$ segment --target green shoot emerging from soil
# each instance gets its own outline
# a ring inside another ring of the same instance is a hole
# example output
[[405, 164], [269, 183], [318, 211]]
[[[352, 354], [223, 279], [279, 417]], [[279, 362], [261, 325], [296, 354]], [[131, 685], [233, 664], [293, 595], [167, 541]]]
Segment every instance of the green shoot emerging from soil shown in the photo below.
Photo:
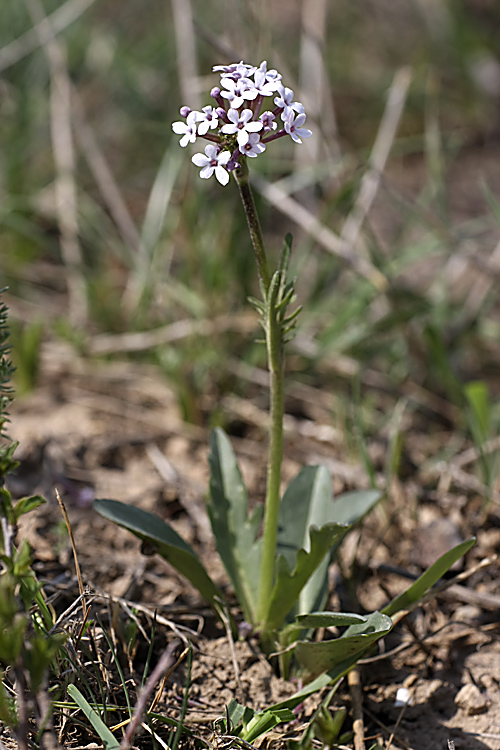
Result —
[[[300, 308], [288, 311], [295, 301], [294, 281], [288, 278], [292, 236], [286, 236], [277, 269], [272, 271], [249, 181], [249, 160], [262, 154], [273, 140], [290, 136], [296, 144], [313, 134], [303, 126], [306, 117], [302, 103], [294, 101], [293, 92], [283, 85], [281, 75], [264, 63], [257, 67], [241, 63], [213, 68], [221, 73], [221, 84], [210, 92], [218, 107], [208, 106], [197, 112], [183, 106], [180, 113], [186, 120], [172, 125], [183, 147], [201, 137], [208, 141], [204, 154], [195, 154], [191, 161], [201, 169], [201, 178], [214, 176], [225, 187], [233, 175], [241, 197], [255, 255], [261, 298], [250, 300], [259, 313], [267, 354], [270, 390], [270, 412], [265, 502], [249, 512], [247, 491], [228, 437], [218, 428], [212, 435], [210, 453], [211, 478], [208, 511], [218, 551], [239, 602], [242, 618], [259, 637], [265, 653], [278, 651], [282, 675], [289, 676], [291, 668], [298, 669], [310, 681], [309, 692], [344, 675], [370, 647], [391, 630], [395, 613], [411, 608], [474, 542], [465, 542], [444, 555], [402, 596], [390, 603], [383, 611], [364, 615], [323, 611], [328, 597], [328, 568], [344, 536], [378, 503], [382, 494], [375, 490], [354, 492], [333, 499], [331, 478], [325, 466], [305, 466], [280, 496], [285, 386], [285, 346], [292, 336]], [[218, 609], [223, 596], [190, 546], [169, 526], [149, 513], [116, 501], [99, 499], [94, 502], [99, 513], [133, 532], [179, 570]], [[317, 628], [346, 627], [341, 637], [316, 643], [308, 637]]]

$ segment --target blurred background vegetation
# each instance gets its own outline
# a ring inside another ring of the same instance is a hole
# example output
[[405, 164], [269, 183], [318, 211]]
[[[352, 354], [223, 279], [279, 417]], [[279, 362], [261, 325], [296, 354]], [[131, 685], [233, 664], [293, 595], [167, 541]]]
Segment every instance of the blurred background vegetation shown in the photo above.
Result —
[[255, 343], [256, 319], [245, 298], [256, 291], [254, 261], [237, 190], [202, 180], [170, 128], [182, 104], [199, 107], [211, 102], [207, 93], [218, 80], [211, 66], [241, 60], [276, 67], [306, 108], [314, 137], [300, 147], [279, 141], [253, 164], [257, 199], [271, 254], [276, 259], [286, 230], [294, 233], [293, 267], [303, 311], [288, 363], [293, 382], [320, 388], [331, 407], [332, 422], [350, 430], [349, 404], [353, 396], [366, 431], [385, 425], [398, 401], [420, 416], [430, 431], [448, 425], [485, 442], [496, 433], [498, 424], [500, 222], [500, 6], [496, 0], [358, 0], [190, 0], [3, 0], [0, 7], [0, 272], [12, 318], [18, 392], [37, 385], [40, 349], [46, 340], [68, 341], [80, 355], [156, 363], [176, 389], [185, 418], [203, 425], [219, 420], [223, 394], [254, 395], [265, 350]]

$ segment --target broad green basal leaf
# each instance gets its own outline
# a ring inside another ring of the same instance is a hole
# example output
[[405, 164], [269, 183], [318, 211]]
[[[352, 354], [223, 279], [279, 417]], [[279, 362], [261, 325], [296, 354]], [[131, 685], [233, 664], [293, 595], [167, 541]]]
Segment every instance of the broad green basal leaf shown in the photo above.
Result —
[[[329, 672], [342, 664], [343, 669], [348, 668], [358, 660], [366, 649], [376, 641], [385, 636], [391, 629], [393, 624], [391, 618], [379, 612], [375, 612], [365, 617], [364, 621], [352, 624], [341, 637], [330, 640], [318, 642], [304, 641], [298, 641], [295, 646], [295, 655], [300, 664], [312, 675], [318, 675], [324, 672]], [[316, 618], [319, 623], [320, 618]]]
[[276, 580], [271, 596], [267, 615], [264, 625], [264, 630], [269, 631], [278, 628], [295, 605], [303, 588], [334, 543], [345, 532], [346, 526], [332, 523], [327, 523], [321, 529], [311, 526], [309, 530], [309, 537], [307, 549], [301, 548], [297, 551], [295, 565], [292, 572], [286, 559], [282, 556], [278, 557]]
[[[334, 500], [330, 473], [325, 466], [305, 466], [290, 483], [285, 492], [280, 505], [277, 550], [286, 560], [290, 568], [294, 566], [298, 549], [308, 549], [309, 541], [309, 528], [313, 525], [319, 528], [328, 523], [345, 524], [345, 534], [349, 530], [349, 526], [365, 515], [380, 499], [381, 493], [374, 490], [346, 493]], [[331, 560], [331, 554], [327, 554], [319, 564], [301, 591], [295, 609], [296, 613], [306, 613], [323, 608], [326, 599], [328, 586], [327, 570]], [[343, 536], [339, 535], [331, 552], [337, 548]]]
[[220, 429], [215, 429], [211, 437], [209, 461], [210, 465], [210, 498], [208, 502], [208, 511], [218, 551], [235, 591], [246, 619], [252, 623], [256, 623], [256, 612], [260, 574], [261, 542], [257, 537], [261, 523], [263, 506], [257, 506], [249, 517], [248, 512], [248, 496], [236, 458], [227, 435]]
[[155, 551], [165, 559], [196, 587], [203, 597], [213, 604], [215, 599], [223, 599], [222, 593], [208, 575], [194, 550], [168, 525], [159, 517], [134, 506], [128, 505], [115, 500], [101, 499], [95, 499], [94, 508], [99, 514], [128, 530], [143, 541], [151, 545]]
[[360, 490], [343, 493], [335, 498], [333, 504], [332, 516], [330, 520], [340, 523], [351, 525], [363, 518], [380, 500], [383, 493], [378, 490]]
[[358, 614], [348, 613], [341, 613], [326, 611], [320, 611], [296, 616], [295, 621], [289, 624], [280, 631], [279, 636], [279, 643], [281, 648], [286, 648], [308, 630], [323, 627], [344, 627], [359, 623], [365, 623], [367, 620], [367, 616]]

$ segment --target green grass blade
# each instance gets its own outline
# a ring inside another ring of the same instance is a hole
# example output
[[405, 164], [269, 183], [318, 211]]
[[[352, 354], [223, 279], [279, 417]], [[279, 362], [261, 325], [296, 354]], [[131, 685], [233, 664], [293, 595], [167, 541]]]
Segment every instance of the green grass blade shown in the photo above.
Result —
[[457, 560], [469, 551], [476, 542], [476, 538], [471, 538], [454, 547], [443, 555], [432, 565], [403, 593], [392, 600], [386, 607], [382, 609], [382, 613], [391, 617], [401, 610], [406, 610], [419, 602], [421, 598], [453, 565]]
[[75, 685], [70, 684], [67, 689], [68, 693], [72, 699], [76, 702], [99, 736], [103, 743], [105, 750], [118, 750], [121, 744], [104, 723], [101, 718], [86, 700]]

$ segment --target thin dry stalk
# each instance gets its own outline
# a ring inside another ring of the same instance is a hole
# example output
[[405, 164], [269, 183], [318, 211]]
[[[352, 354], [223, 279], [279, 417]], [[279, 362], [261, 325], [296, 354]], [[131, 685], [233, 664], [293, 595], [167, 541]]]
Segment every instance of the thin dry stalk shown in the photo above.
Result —
[[52, 146], [55, 169], [55, 207], [60, 236], [62, 258], [65, 265], [68, 291], [69, 318], [74, 325], [83, 325], [87, 319], [87, 303], [85, 282], [82, 270], [82, 255], [78, 237], [79, 232], [75, 172], [75, 156], [71, 123], [71, 85], [66, 64], [65, 47], [54, 37], [54, 32], [39, 0], [25, 0], [29, 12], [38, 31], [39, 37], [49, 64], [51, 81], [50, 100], [50, 122]]
[[217, 605], [218, 612], [224, 625], [227, 639], [230, 651], [236, 685], [240, 693], [242, 692], [242, 686], [238, 662], [235, 647], [231, 626], [231, 622], [227, 604], [223, 601], [218, 599], [217, 601], [218, 607]]
[[89, 354], [100, 355], [121, 352], [132, 352], [143, 351], [180, 340], [195, 335], [206, 337], [226, 331], [234, 330], [244, 333], [249, 333], [255, 329], [255, 315], [245, 313], [241, 315], [233, 316], [222, 315], [212, 320], [194, 320], [188, 319], [179, 321], [148, 332], [144, 332], [114, 335], [102, 335], [94, 338], [89, 344]]
[[19, 750], [28, 750], [29, 746], [28, 736], [29, 726], [29, 716], [27, 700], [27, 687], [24, 669], [22, 664], [17, 664], [14, 669], [14, 673], [16, 682], [15, 687], [15, 691], [17, 706], [17, 726], [14, 730], [18, 744]]
[[39, 746], [45, 750], [62, 750], [61, 746], [58, 741], [55, 734], [52, 719], [53, 711], [48, 689], [47, 679], [45, 679], [45, 683], [37, 695], [37, 702], [40, 712], [39, 726], [43, 727], [43, 732]]
[[73, 124], [80, 147], [99, 190], [125, 246], [129, 247], [139, 256], [142, 252], [142, 245], [139, 233], [107, 161], [99, 145], [92, 129], [86, 119], [83, 106], [80, 98], [73, 86], [72, 90], [73, 112]]
[[[464, 307], [470, 320], [474, 319], [480, 311], [486, 297], [494, 284], [499, 280], [493, 276], [484, 274], [471, 285], [469, 292], [464, 302]], [[500, 240], [488, 258], [488, 265], [496, 270], [497, 275], [500, 269]]]
[[146, 704], [158, 681], [163, 677], [165, 673], [171, 673], [187, 654], [188, 648], [184, 650], [179, 659], [175, 660], [174, 653], [180, 642], [174, 639], [168, 646], [160, 658], [156, 666], [150, 675], [143, 689], [139, 695], [132, 717], [128, 726], [124, 737], [120, 745], [120, 750], [129, 750], [135, 734], [141, 722], [142, 717], [146, 709]]
[[200, 96], [199, 92], [195, 35], [191, 0], [171, 0], [174, 30], [176, 44], [177, 64], [181, 97], [182, 102], [194, 110], [200, 110]]
[[285, 193], [280, 187], [269, 182], [261, 176], [254, 173], [252, 177], [252, 182], [256, 189], [274, 206], [282, 213], [287, 216], [318, 242], [320, 246], [340, 259], [352, 270], [368, 280], [376, 288], [382, 292], [386, 291], [389, 284], [387, 278], [368, 260], [359, 256], [353, 252], [351, 245], [318, 220], [315, 215], [297, 201]]
[[396, 721], [394, 728], [391, 733], [386, 745], [386, 750], [389, 750], [392, 746], [394, 738], [395, 740], [397, 730], [400, 724], [407, 707], [407, 702], [401, 708]]
[[31, 29], [0, 49], [0, 73], [30, 54], [39, 47], [50, 41], [54, 35], [60, 33], [79, 18], [97, 0], [69, 0], [47, 17], [49, 28], [44, 22], [38, 23]]
[[[387, 735], [391, 735], [391, 732], [387, 725], [380, 721], [377, 716], [372, 713], [367, 709], [365, 712], [370, 719], [382, 729], [386, 732]], [[413, 750], [413, 748], [405, 742], [399, 737], [394, 736], [393, 739], [396, 738], [400, 746], [405, 750]]]
[[64, 504], [57, 489], [55, 491], [56, 497], [62, 513], [68, 532], [73, 553], [80, 595], [82, 603], [82, 610], [83, 620], [76, 640], [77, 645], [80, 639], [87, 621], [89, 610], [86, 600], [82, 577], [77, 554], [76, 546], [69, 518]]
[[359, 670], [355, 668], [348, 673], [348, 682], [352, 704], [353, 717], [354, 747], [355, 750], [365, 750], [364, 729], [362, 698], [362, 690]]
[[481, 449], [474, 447], [467, 449], [450, 460], [449, 463], [454, 466], [461, 467], [474, 462], [482, 456], [488, 455], [500, 449], [500, 436], [497, 436], [485, 442], [481, 447]]
[[327, 84], [327, 75], [324, 64], [323, 52], [325, 47], [328, 1], [324, 0], [303, 0], [302, 5], [300, 54], [300, 98], [305, 105], [309, 118], [316, 124], [321, 123], [321, 134], [324, 138], [316, 137], [306, 141], [301, 148], [296, 150], [296, 162], [298, 166], [303, 166], [308, 163], [317, 163], [319, 159], [321, 146], [326, 146], [331, 155], [337, 160], [340, 156], [340, 150], [337, 138], [337, 129], [334, 105]]
[[465, 471], [458, 466], [450, 462], [441, 461], [429, 470], [429, 475], [439, 477], [438, 492], [443, 493], [452, 481], [466, 489], [477, 493], [484, 498], [488, 497], [496, 503], [500, 503], [500, 493], [490, 488], [477, 477]]
[[353, 251], [357, 246], [363, 223], [375, 199], [390, 151], [392, 147], [396, 133], [405, 104], [411, 79], [411, 71], [407, 66], [397, 71], [389, 92], [385, 109], [368, 163], [368, 168], [363, 177], [357, 199], [353, 208], [345, 220], [341, 233], [341, 237]]

